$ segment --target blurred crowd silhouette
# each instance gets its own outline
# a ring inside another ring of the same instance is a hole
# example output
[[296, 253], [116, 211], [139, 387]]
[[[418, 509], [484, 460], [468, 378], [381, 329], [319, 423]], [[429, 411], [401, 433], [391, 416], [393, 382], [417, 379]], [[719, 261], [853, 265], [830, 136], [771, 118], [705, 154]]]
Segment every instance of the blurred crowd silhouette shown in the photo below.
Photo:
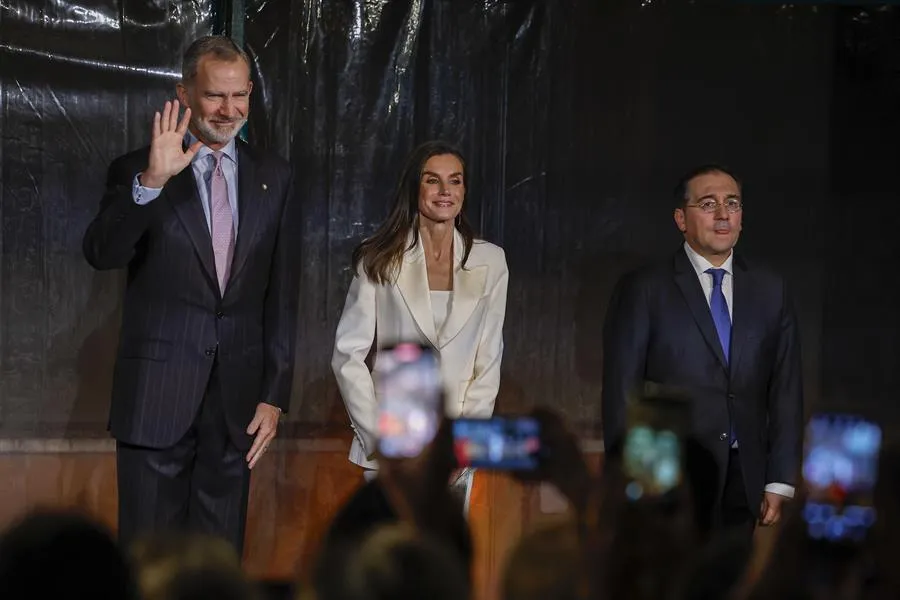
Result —
[[[894, 447], [881, 448], [867, 465], [873, 476], [860, 479], [860, 464], [841, 466], [839, 455], [832, 462], [813, 465], [823, 440], [807, 431], [803, 482], [775, 529], [775, 544], [762, 550], [739, 528], [723, 528], [716, 518], [719, 496], [715, 463], [706, 450], [689, 436], [679, 436], [677, 455], [680, 474], [666, 490], [636, 496], [627, 490], [641, 477], [625, 457], [634, 449], [608, 448], [600, 472], [591, 471], [576, 439], [556, 412], [538, 407], [529, 416], [539, 424], [541, 449], [537, 468], [506, 472], [525, 485], [552, 484], [568, 501], [567, 511], [525, 533], [506, 559], [500, 593], [503, 600], [627, 598], [631, 599], [794, 598], [825, 599], [897, 598], [900, 591], [899, 571], [890, 567], [897, 538], [898, 453]], [[364, 481], [333, 518], [315, 561], [296, 581], [276, 583], [253, 581], [242, 572], [235, 550], [227, 541], [188, 532], [156, 532], [123, 549], [111, 534], [87, 515], [42, 509], [22, 517], [6, 530], [0, 542], [0, 597], [9, 600], [50, 597], [154, 600], [295, 598], [299, 600], [462, 599], [476, 597], [472, 584], [473, 543], [463, 506], [448, 484], [459, 469], [453, 446], [452, 421], [443, 419], [432, 442], [416, 457], [383, 460], [377, 477]], [[809, 507], [827, 505], [840, 517], [862, 508], [874, 515], [856, 528], [834, 526], [824, 534], [814, 528]], [[830, 464], [836, 480], [824, 496], [814, 484]], [[847, 475], [865, 482], [852, 493], [842, 493], [834, 487]], [[852, 444], [858, 451], [873, 453], [857, 436]]]

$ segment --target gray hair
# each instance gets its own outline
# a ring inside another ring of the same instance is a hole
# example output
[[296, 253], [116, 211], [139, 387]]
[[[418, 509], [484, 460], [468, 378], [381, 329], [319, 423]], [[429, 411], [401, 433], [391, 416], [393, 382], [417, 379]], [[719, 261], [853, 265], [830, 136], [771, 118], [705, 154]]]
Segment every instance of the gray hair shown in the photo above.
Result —
[[241, 59], [247, 64], [249, 70], [251, 66], [247, 53], [229, 37], [220, 35], [211, 35], [199, 38], [193, 42], [184, 53], [182, 65], [182, 82], [189, 82], [196, 76], [199, 62], [202, 57], [210, 55], [219, 60], [230, 61]]

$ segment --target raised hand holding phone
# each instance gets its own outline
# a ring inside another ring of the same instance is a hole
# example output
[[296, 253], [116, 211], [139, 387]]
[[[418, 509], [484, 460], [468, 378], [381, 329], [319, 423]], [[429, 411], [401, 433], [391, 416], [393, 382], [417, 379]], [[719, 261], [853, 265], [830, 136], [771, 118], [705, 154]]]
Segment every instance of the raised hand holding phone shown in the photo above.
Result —
[[433, 439], [443, 414], [443, 388], [439, 360], [434, 350], [426, 346], [414, 343], [400, 343], [383, 349], [377, 353], [373, 373], [377, 396], [379, 400], [377, 425], [378, 451], [382, 458], [416, 458]]
[[873, 495], [877, 478], [882, 432], [878, 424], [858, 416], [826, 413], [814, 415], [809, 421], [806, 432], [802, 475], [806, 496], [802, 512], [809, 538], [836, 543], [857, 543], [863, 540], [876, 519]]

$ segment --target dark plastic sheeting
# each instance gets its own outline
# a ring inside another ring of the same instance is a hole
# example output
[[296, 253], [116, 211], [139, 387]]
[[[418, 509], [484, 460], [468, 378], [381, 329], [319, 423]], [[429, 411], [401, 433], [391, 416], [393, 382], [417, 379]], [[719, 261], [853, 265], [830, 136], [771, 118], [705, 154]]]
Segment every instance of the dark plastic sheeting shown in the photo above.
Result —
[[[570, 12], [553, 3], [537, 2], [382, 0], [335, 2], [268, 0], [249, 3], [245, 42], [259, 68], [260, 86], [254, 90], [250, 139], [277, 148], [291, 159], [304, 176], [305, 229], [298, 234], [304, 236], [301, 339], [296, 420], [308, 426], [331, 424], [346, 431], [346, 418], [328, 368], [334, 332], [349, 279], [348, 262], [352, 247], [386, 215], [404, 156], [418, 142], [437, 136], [462, 146], [469, 160], [467, 210], [485, 238], [502, 244], [510, 196], [537, 219], [547, 201], [546, 150], [563, 133], [551, 112], [571, 101], [573, 82], [566, 71], [559, 85], [550, 70], [561, 48], [570, 53], [571, 41], [552, 37], [564, 31]], [[541, 229], [539, 221], [513, 221], [529, 230]], [[512, 300], [511, 312], [521, 311], [520, 300]], [[551, 93], [563, 94], [555, 102]]]
[[116, 343], [121, 274], [91, 272], [80, 253], [81, 236], [99, 203], [109, 162], [116, 156], [148, 142], [153, 111], [172, 94], [180, 73], [181, 53], [192, 38], [210, 31], [211, 4], [208, 0], [155, 2], [100, 0], [84, 3], [59, 0], [37, 3], [30, 0], [2, 0], [0, 10], [0, 219], [0, 435], [38, 433], [78, 435], [103, 431], [108, 410], [111, 369]]
[[[827, 9], [744, 3], [624, 1], [357, 0], [333, 2], [306, 0], [250, 0], [245, 36], [260, 72], [251, 125], [251, 139], [281, 150], [305, 176], [302, 315], [295, 421], [305, 427], [330, 426], [346, 431], [346, 417], [331, 379], [328, 361], [348, 280], [349, 251], [385, 216], [404, 156], [418, 141], [441, 136], [459, 144], [470, 157], [468, 213], [486, 238], [505, 247], [511, 270], [502, 391], [497, 410], [510, 413], [540, 402], [557, 406], [587, 435], [599, 424], [601, 323], [611, 286], [622, 271], [643, 260], [670, 254], [678, 244], [669, 192], [678, 174], [697, 163], [715, 160], [731, 164], [749, 180], [746, 249], [777, 258], [770, 241], [802, 237], [785, 267], [807, 293], [801, 300], [818, 312], [819, 269], [809, 269], [823, 243], [821, 218], [795, 197], [826, 195], [834, 13]], [[815, 346], [808, 366], [813, 389], [819, 375]], [[810, 226], [799, 233], [789, 225], [801, 217]], [[783, 219], [765, 218], [776, 207]]]
[[[868, 318], [866, 330], [889, 347], [875, 291], [866, 300], [843, 292], [848, 280], [824, 276], [838, 264], [854, 272], [853, 286], [872, 286], [877, 274], [841, 249], [861, 244], [846, 225], [866, 227], [872, 213], [851, 211], [864, 181], [875, 199], [894, 197], [896, 189], [870, 172], [890, 174], [900, 157], [888, 141], [900, 134], [897, 115], [898, 24], [895, 11], [772, 3], [641, 0], [250, 0], [242, 32], [255, 67], [249, 141], [281, 151], [301, 173], [304, 211], [301, 314], [295, 404], [287, 434], [346, 433], [347, 420], [327, 366], [349, 276], [349, 251], [385, 216], [403, 157], [418, 141], [441, 136], [459, 144], [470, 158], [468, 213], [486, 238], [505, 247], [511, 270], [503, 385], [497, 409], [510, 413], [540, 402], [558, 406], [585, 435], [594, 432], [599, 420], [601, 323], [610, 288], [622, 271], [643, 260], [665, 256], [678, 244], [668, 191], [685, 168], [711, 160], [729, 163], [744, 175], [747, 207], [742, 249], [778, 266], [793, 283], [801, 313], [809, 402], [817, 403], [824, 371], [849, 399], [874, 398], [896, 384], [862, 388], [852, 380], [861, 356], [881, 375], [887, 372], [844, 333]], [[146, 143], [151, 115], [172, 92], [184, 46], [213, 27], [210, 1], [48, 3], [2, 0], [0, 15], [0, 435], [103, 435], [119, 315], [122, 275], [94, 273], [82, 260], [79, 241], [99, 202], [107, 164], [118, 154]], [[884, 237], [868, 256], [889, 256], [899, 237]], [[820, 360], [824, 342], [831, 348], [827, 365]], [[881, 223], [898, 212], [876, 214]]]

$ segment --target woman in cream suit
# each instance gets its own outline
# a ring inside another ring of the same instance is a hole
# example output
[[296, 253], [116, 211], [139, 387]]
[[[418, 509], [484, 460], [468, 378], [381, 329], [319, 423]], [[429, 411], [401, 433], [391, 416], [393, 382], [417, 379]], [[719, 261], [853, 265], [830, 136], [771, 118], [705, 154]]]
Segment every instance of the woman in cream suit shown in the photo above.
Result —
[[445, 142], [431, 141], [418, 146], [407, 159], [391, 214], [373, 235], [361, 243], [353, 253], [354, 275], [336, 333], [332, 367], [355, 434], [348, 459], [367, 470], [375, 470], [377, 403], [374, 382], [365, 361], [374, 341], [378, 349], [403, 341], [418, 341], [438, 351], [446, 394], [447, 417], [491, 417], [499, 387], [508, 278], [508, 269], [502, 248], [476, 239], [462, 210], [465, 196], [465, 162], [459, 151]]

